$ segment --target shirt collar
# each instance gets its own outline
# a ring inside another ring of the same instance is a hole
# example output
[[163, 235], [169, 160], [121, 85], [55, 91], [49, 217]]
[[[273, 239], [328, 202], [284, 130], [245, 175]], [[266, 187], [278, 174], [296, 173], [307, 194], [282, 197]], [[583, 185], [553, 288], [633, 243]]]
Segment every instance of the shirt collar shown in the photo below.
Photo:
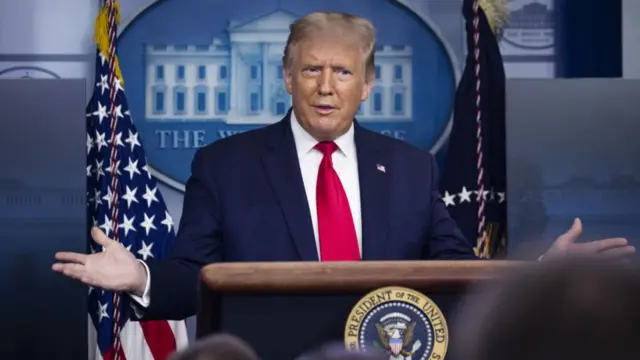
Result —
[[[291, 111], [290, 121], [294, 139], [298, 155], [304, 155], [313, 150], [318, 141], [313, 138], [298, 122], [294, 111]], [[345, 156], [350, 157], [355, 156], [356, 152], [354, 136], [354, 125], [352, 123], [348, 131], [344, 134], [334, 140], [339, 149]]]

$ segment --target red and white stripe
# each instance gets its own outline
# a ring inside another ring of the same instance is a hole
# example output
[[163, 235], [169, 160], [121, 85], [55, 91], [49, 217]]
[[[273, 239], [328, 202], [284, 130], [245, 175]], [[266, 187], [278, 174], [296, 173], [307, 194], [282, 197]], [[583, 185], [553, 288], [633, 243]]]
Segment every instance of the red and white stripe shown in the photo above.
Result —
[[[120, 332], [120, 342], [121, 346], [118, 356], [113, 356], [113, 354], [102, 355], [95, 341], [90, 344], [88, 360], [105, 360], [117, 358], [119, 360], [157, 360], [166, 359], [171, 353], [185, 348], [188, 344], [188, 336], [185, 321], [160, 321], [140, 322], [128, 321]], [[97, 335], [90, 316], [88, 317], [89, 339], [95, 339]]]

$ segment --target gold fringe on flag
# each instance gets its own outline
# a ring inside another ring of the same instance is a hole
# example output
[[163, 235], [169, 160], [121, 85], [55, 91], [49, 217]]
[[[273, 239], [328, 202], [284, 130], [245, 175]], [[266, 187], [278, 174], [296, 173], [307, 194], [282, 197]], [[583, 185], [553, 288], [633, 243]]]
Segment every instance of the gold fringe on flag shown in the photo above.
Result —
[[478, 0], [478, 4], [482, 9], [486, 16], [490, 26], [494, 34], [500, 33], [505, 24], [508, 22], [509, 14], [509, 10], [507, 0]]
[[483, 259], [490, 259], [491, 257], [489, 253], [490, 247], [489, 240], [487, 235], [478, 237], [476, 244], [476, 247], [473, 249], [476, 256]]
[[[109, 48], [110, 48], [109, 27], [109, 4], [105, 2], [98, 15], [95, 24], [94, 40], [100, 52], [104, 55], [107, 60], [111, 60]], [[115, 56], [115, 62], [114, 66], [116, 75], [122, 85], [124, 85], [124, 81], [121, 73], [117, 56]], [[120, 7], [118, 2], [114, 0], [113, 4], [115, 12], [115, 21], [116, 25], [120, 23]]]
[[[499, 223], [489, 223], [487, 226], [487, 230], [485, 236], [477, 239], [476, 247], [473, 249], [476, 256], [483, 259], [491, 259], [500, 256], [504, 256], [506, 253], [506, 237], [503, 235], [501, 239], [498, 239], [499, 229]], [[500, 244], [496, 246], [496, 241], [500, 241]], [[506, 234], [503, 230], [502, 234]]]

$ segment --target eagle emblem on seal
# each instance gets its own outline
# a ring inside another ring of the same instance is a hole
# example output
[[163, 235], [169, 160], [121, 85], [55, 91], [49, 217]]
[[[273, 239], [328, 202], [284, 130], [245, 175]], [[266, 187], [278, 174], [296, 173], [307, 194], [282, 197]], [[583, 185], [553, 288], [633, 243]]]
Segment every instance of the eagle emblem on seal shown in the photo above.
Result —
[[419, 339], [414, 341], [414, 330], [416, 325], [416, 321], [412, 321], [409, 317], [401, 313], [395, 312], [386, 315], [379, 320], [381, 321], [375, 324], [377, 330], [379, 342], [378, 347], [389, 354], [389, 360], [411, 360], [413, 354], [420, 349], [422, 345]]

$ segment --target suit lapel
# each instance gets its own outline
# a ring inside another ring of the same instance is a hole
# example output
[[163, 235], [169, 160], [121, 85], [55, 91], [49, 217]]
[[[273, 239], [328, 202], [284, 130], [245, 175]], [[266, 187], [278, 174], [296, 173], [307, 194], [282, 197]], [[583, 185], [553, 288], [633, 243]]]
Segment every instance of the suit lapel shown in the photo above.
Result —
[[368, 130], [361, 128], [356, 122], [355, 127], [355, 137], [358, 160], [358, 166], [361, 200], [362, 224], [363, 260], [384, 260], [387, 246], [389, 217], [388, 211], [389, 191], [389, 166], [382, 143], [376, 140], [373, 133]]
[[291, 235], [302, 260], [307, 261], [318, 261], [317, 251], [309, 209], [294, 141], [290, 126], [290, 112], [280, 122], [271, 128], [271, 132], [267, 138], [267, 147], [262, 157], [266, 173], [281, 207]]

